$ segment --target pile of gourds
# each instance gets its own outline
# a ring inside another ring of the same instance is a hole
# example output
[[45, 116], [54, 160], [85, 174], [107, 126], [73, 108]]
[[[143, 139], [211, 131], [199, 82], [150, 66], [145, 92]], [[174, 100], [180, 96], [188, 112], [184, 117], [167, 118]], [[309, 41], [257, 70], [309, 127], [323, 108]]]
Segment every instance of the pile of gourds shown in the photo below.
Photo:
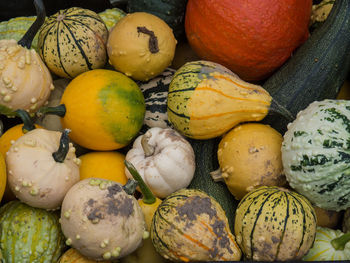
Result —
[[[226, 58], [214, 53], [210, 43], [201, 43], [201, 35], [211, 28], [198, 29], [198, 2], [204, 7], [211, 1], [195, 0], [151, 1], [128, 0], [125, 9], [113, 8], [100, 13], [78, 7], [67, 8], [47, 17], [42, 0], [33, 0], [38, 16], [14, 19], [0, 23], [0, 113], [5, 125], [0, 137], [0, 243], [1, 258], [6, 262], [134, 262], [204, 261], [350, 260], [350, 169], [350, 101], [337, 95], [350, 71], [350, 2], [346, 0], [326, 1], [313, 7], [312, 24], [306, 25], [312, 31], [305, 43], [299, 43], [289, 60], [265, 72], [261, 63], [249, 72], [234, 61], [224, 66]], [[8, 126], [14, 119], [17, 124]]]

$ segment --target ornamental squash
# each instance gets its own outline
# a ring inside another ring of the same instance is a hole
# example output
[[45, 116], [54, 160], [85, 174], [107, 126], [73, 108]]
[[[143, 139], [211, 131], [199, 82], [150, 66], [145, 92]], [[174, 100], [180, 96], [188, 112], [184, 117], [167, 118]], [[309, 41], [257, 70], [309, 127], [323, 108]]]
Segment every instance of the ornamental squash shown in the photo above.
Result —
[[175, 54], [176, 40], [170, 27], [161, 19], [151, 14], [143, 12], [137, 12], [128, 15], [121, 19], [111, 31], [108, 38], [107, 49], [110, 63], [115, 69], [124, 73], [128, 76], [136, 80], [146, 81], [162, 73], [171, 63]]
[[104, 22], [108, 30], [110, 30], [115, 24], [119, 22], [120, 19], [123, 18], [126, 14], [124, 11], [118, 8], [110, 8], [112, 9], [107, 9], [99, 13], [98, 14]]
[[309, 35], [308, 28], [312, 4], [312, 0], [297, 1], [293, 0], [281, 0], [277, 1], [243, 0], [189, 0], [186, 8], [185, 25], [187, 38], [192, 48], [202, 59], [219, 63], [227, 67], [243, 79], [249, 81], [263, 80], [281, 66], [291, 55], [293, 51], [307, 39]]
[[70, 248], [61, 256], [58, 262], [59, 263], [112, 263], [109, 261], [97, 261], [89, 259], [85, 257], [75, 249], [74, 248]]
[[154, 214], [151, 229], [151, 235], [152, 241], [157, 251], [164, 257], [172, 261], [238, 261], [241, 257], [241, 252], [235, 241], [235, 238], [229, 229], [228, 222], [224, 212], [219, 204], [212, 198], [205, 193], [199, 190], [189, 189], [181, 189], [168, 196], [159, 206]]
[[167, 108], [168, 118], [170, 122], [179, 132], [188, 137], [196, 139], [207, 139], [216, 137], [222, 135], [233, 127], [241, 122], [258, 121], [262, 120], [267, 114], [270, 107], [272, 98], [261, 86], [251, 84], [244, 81], [226, 68], [216, 63], [205, 61], [189, 62], [177, 70], [170, 84], [168, 95]]
[[235, 234], [238, 243], [247, 260], [262, 261], [282, 261], [300, 259], [306, 254], [313, 244], [316, 232], [316, 217], [314, 209], [309, 201], [303, 196], [295, 192], [282, 188], [271, 186], [263, 186], [248, 193], [239, 203], [236, 211], [235, 222]]
[[57, 262], [65, 248], [64, 239], [59, 222], [59, 218], [57, 214], [43, 209], [35, 208], [29, 206], [19, 201], [10, 201], [0, 208], [0, 238], [1, 244], [0, 251], [2, 260], [7, 263], [28, 262]]
[[350, 146], [348, 138], [350, 125], [350, 101], [342, 100], [325, 100], [312, 102], [307, 108], [300, 112], [295, 120], [289, 125], [282, 144], [282, 161], [285, 174], [290, 186], [300, 193], [304, 195], [313, 203], [317, 206], [324, 209], [338, 211], [343, 210], [350, 207], [350, 191], [349, 187], [350, 183], [349, 177], [350, 173], [349, 165], [350, 159], [349, 150]]
[[6, 169], [5, 157], [0, 153], [0, 201], [1, 201], [5, 191], [6, 185], [7, 180]]
[[76, 7], [61, 10], [47, 19], [39, 31], [38, 42], [38, 47], [40, 56], [51, 71], [60, 77], [69, 78], [73, 78], [83, 72], [94, 69], [104, 67], [107, 60], [106, 46], [108, 35], [108, 30], [102, 19], [94, 12], [90, 10]]

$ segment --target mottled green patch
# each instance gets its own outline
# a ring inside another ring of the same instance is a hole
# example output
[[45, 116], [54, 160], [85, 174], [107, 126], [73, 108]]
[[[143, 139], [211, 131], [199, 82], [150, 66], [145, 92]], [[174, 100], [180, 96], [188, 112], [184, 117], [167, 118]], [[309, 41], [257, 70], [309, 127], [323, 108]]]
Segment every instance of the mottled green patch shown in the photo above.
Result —
[[329, 140], [331, 139], [327, 139], [323, 141], [323, 147], [327, 148], [342, 147], [343, 147], [343, 143], [341, 142], [335, 141]]
[[8, 116], [16, 116], [16, 114], [13, 110], [9, 108], [4, 105], [1, 105], [0, 103], [0, 114]]
[[297, 137], [304, 135], [306, 135], [308, 134], [304, 131], [294, 131], [294, 136]]

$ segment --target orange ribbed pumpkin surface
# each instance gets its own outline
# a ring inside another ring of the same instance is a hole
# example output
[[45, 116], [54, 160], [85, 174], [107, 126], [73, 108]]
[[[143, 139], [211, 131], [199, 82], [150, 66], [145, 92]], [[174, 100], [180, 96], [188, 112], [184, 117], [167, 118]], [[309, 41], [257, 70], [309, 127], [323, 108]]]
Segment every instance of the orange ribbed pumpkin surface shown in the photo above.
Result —
[[312, 0], [217, 0], [189, 0], [187, 5], [185, 23], [186, 34], [189, 42], [194, 51], [203, 59], [219, 63], [227, 67], [244, 79], [251, 81], [264, 79], [285, 62], [291, 55], [292, 51], [303, 43], [309, 36], [308, 26], [312, 7]]

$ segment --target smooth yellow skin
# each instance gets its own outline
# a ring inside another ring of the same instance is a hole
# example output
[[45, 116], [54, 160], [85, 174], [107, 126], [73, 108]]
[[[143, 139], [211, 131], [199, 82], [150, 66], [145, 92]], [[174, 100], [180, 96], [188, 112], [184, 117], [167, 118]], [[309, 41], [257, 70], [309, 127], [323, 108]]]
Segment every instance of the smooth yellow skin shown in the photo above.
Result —
[[237, 126], [224, 136], [219, 144], [218, 151], [218, 158], [222, 176], [231, 193], [239, 200], [248, 192], [260, 186], [285, 186], [286, 180], [283, 171], [281, 156], [282, 135], [268, 125], [257, 123], [250, 123]]
[[124, 166], [125, 155], [121, 153], [113, 151], [109, 151], [107, 152], [90, 152], [82, 155], [78, 158], [81, 160], [80, 171], [80, 180], [83, 180], [87, 178], [100, 178], [114, 181], [119, 183], [123, 185], [127, 182], [127, 178], [125, 174], [125, 164]]
[[144, 215], [146, 224], [147, 225], [147, 229], [149, 232], [152, 222], [153, 216], [159, 205], [161, 204], [162, 200], [158, 198], [157, 197], [155, 203], [151, 204], [147, 204], [142, 201], [144, 200], [140, 199], [138, 200], [139, 204], [140, 205]]
[[6, 165], [4, 156], [1, 153], [0, 155], [0, 200], [1, 200], [4, 194], [6, 185], [7, 178], [6, 169]]

